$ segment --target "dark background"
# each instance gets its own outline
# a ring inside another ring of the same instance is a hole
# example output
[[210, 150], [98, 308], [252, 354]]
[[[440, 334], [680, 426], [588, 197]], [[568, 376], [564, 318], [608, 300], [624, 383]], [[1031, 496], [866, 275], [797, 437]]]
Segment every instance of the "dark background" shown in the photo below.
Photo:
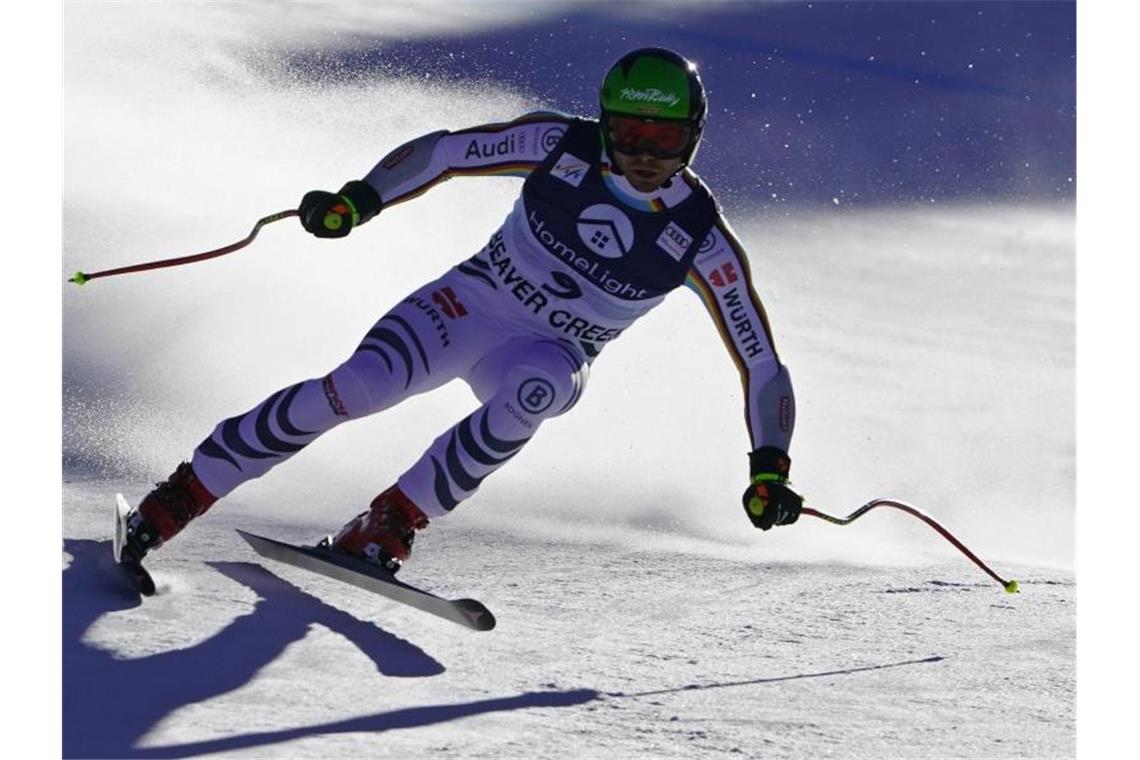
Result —
[[1075, 2], [814, 2], [607, 8], [601, 4], [573, 7], [556, 16], [537, 14], [524, 24], [455, 36], [392, 42], [363, 33], [339, 49], [294, 50], [285, 55], [284, 75], [293, 80], [399, 75], [485, 86], [503, 86], [538, 97], [549, 107], [583, 115], [595, 114], [597, 87], [606, 68], [626, 50], [645, 45], [668, 46], [698, 62], [710, 99], [710, 120], [695, 167], [724, 202], [864, 205], [968, 200], [1021, 201], [1072, 200], [1075, 196], [1076, 73]]

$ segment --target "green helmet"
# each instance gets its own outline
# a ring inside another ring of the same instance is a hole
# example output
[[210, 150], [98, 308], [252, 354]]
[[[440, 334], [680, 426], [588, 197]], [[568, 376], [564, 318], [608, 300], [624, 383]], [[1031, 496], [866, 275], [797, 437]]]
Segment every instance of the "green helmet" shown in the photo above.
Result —
[[681, 155], [684, 166], [690, 164], [696, 152], [707, 115], [707, 102], [705, 90], [695, 65], [675, 52], [664, 48], [650, 47], [635, 50], [625, 55], [612, 66], [604, 77], [600, 93], [601, 122], [603, 142], [613, 164], [613, 141], [607, 122], [610, 116], [628, 116], [653, 122], [680, 122], [690, 127], [691, 133], [687, 146]]

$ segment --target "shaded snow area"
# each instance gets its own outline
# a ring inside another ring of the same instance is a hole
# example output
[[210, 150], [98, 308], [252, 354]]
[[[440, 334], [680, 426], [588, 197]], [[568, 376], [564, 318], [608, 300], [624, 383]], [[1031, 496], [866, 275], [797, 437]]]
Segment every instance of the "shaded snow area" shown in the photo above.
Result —
[[[740, 380], [699, 300], [683, 289], [622, 336], [595, 364], [586, 393], [573, 413], [554, 420], [470, 500], [422, 533], [403, 578], [448, 597], [477, 597], [496, 613], [497, 629], [478, 634], [360, 591], [256, 556], [234, 530], [311, 543], [357, 514], [476, 402], [458, 382], [330, 433], [262, 479], [243, 485], [148, 560], [160, 593], [141, 602], [126, 590], [110, 561], [111, 514], [116, 491], [136, 503], [224, 418], [247, 410], [275, 390], [339, 365], [380, 315], [414, 288], [480, 248], [508, 211], [521, 183], [509, 178], [458, 178], [393, 209], [342, 241], [316, 241], [290, 219], [265, 227], [249, 249], [210, 262], [68, 286], [63, 298], [63, 750], [66, 757], [614, 757], [1061, 758], [1075, 755], [1074, 408], [1074, 215], [1070, 197], [1026, 190], [1023, 178], [984, 185], [1009, 190], [930, 202], [943, 181], [910, 183], [921, 164], [890, 179], [925, 189], [889, 203], [883, 176], [818, 203], [773, 203], [766, 183], [747, 188], [727, 169], [708, 178], [751, 258], [754, 280], [797, 393], [792, 479], [815, 508], [841, 515], [876, 497], [898, 498], [926, 509], [1002, 575], [1020, 580], [1022, 593], [1010, 596], [927, 526], [903, 513], [879, 510], [844, 528], [810, 518], [761, 534], [740, 509], [748, 452]], [[560, 101], [553, 92], [478, 69], [458, 78], [448, 46], [503, 62], [512, 48], [483, 42], [528, 25], [554, 33], [564, 19], [505, 3], [484, 14], [446, 3], [430, 16], [381, 4], [70, 4], [65, 8], [64, 276], [215, 248], [243, 237], [260, 216], [295, 207], [304, 191], [360, 177], [395, 144], [440, 128], [454, 129], [591, 100], [580, 83]], [[671, 5], [592, 38], [572, 67], [599, 79], [605, 64], [684, 6]], [[759, 115], [713, 110], [724, 140], [706, 139], [696, 165], [730, 166]], [[1014, 85], [971, 90], [959, 81], [946, 102], [985, 111]], [[712, 10], [699, 36], [713, 93], [718, 56]], [[848, 115], [864, 129], [898, 116], [851, 101]], [[802, 52], [791, 64], [829, 73], [825, 60]], [[409, 55], [452, 63], [409, 74]]]
[[[432, 527], [405, 575], [450, 597], [476, 596], [495, 612], [499, 625], [490, 633], [475, 633], [302, 571], [258, 560], [231, 530], [235, 525], [296, 541], [313, 540], [313, 532], [246, 514], [240, 499], [161, 551], [152, 564], [160, 594], [141, 603], [124, 592], [109, 561], [106, 493], [117, 487], [140, 490], [144, 483], [98, 481], [68, 484], [64, 574], [65, 756], [130, 757], [236, 756], [249, 757], [692, 757], [730, 755], [777, 757], [1062, 757], [1073, 755], [1073, 580], [1070, 572], [1006, 565], [1022, 582], [1023, 592], [1014, 598], [955, 558], [888, 569], [826, 561], [773, 561], [759, 548], [748, 562], [698, 552], [566, 539], [553, 530], [547, 539], [469, 525]], [[861, 554], [859, 535], [851, 535], [850, 555]]]

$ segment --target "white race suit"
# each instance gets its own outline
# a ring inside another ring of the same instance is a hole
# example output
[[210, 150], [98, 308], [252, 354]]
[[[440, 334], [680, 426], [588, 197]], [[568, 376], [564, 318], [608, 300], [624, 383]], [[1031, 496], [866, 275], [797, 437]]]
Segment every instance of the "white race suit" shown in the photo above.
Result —
[[203, 485], [218, 498], [286, 459], [341, 422], [372, 414], [459, 377], [469, 383], [482, 405], [436, 439], [418, 461], [398, 478], [400, 489], [432, 519], [446, 514], [522, 448], [545, 420], [569, 411], [582, 395], [590, 366], [606, 345], [683, 283], [702, 299], [739, 370], [744, 387], [746, 421], [753, 448], [772, 445], [788, 451], [794, 420], [794, 398], [789, 376], [776, 354], [764, 311], [754, 291], [746, 256], [708, 189], [690, 169], [684, 169], [656, 191], [642, 194], [609, 165], [596, 122], [542, 111], [505, 123], [426, 135], [394, 149], [364, 178], [388, 207], [420, 195], [443, 180], [462, 175], [512, 175], [526, 178], [520, 196], [499, 230], [479, 252], [405, 298], [375, 324], [349, 359], [326, 375], [283, 388], [246, 413], [223, 421], [194, 451], [192, 465]]

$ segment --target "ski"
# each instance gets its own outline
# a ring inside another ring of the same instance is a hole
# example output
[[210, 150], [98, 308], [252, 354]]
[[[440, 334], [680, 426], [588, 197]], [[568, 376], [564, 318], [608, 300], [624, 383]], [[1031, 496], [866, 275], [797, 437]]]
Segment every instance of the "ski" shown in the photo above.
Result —
[[112, 544], [113, 556], [117, 566], [140, 594], [150, 597], [156, 593], [155, 583], [149, 573], [142, 565], [140, 561], [124, 556], [124, 551], [127, 535], [127, 519], [132, 509], [122, 494], [116, 494], [115, 529]]
[[448, 600], [397, 580], [392, 573], [363, 561], [325, 548], [294, 545], [238, 530], [239, 535], [261, 556], [347, 583], [476, 631], [489, 631], [495, 627], [496, 621], [492, 613], [481, 603], [472, 599]]

